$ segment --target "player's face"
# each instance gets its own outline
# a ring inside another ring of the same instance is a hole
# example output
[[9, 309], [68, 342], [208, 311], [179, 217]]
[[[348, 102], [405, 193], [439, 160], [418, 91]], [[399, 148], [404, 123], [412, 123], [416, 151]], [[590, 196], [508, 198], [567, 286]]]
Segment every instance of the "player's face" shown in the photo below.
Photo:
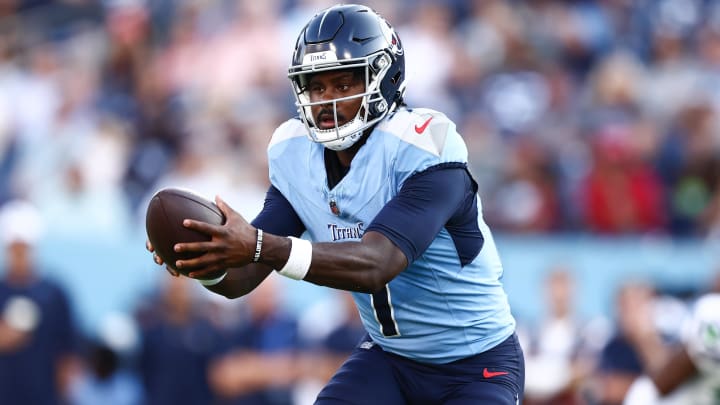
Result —
[[[311, 102], [328, 101], [328, 103], [315, 105], [311, 107], [313, 117], [318, 128], [323, 130], [335, 128], [335, 119], [332, 100], [362, 94], [365, 90], [365, 82], [363, 76], [355, 71], [328, 71], [313, 75], [308, 84], [308, 94]], [[354, 118], [357, 114], [362, 102], [363, 97], [358, 97], [336, 103], [337, 107], [337, 125], [341, 126]]]

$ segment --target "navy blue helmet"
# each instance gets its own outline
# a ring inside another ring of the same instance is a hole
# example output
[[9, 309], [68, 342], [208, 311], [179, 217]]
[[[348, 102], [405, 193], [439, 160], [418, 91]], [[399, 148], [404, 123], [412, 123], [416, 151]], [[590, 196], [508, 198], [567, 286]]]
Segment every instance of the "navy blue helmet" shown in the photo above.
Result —
[[[359, 140], [365, 130], [374, 125], [397, 107], [401, 102], [405, 87], [404, 49], [396, 32], [386, 20], [370, 8], [360, 5], [336, 5], [315, 15], [302, 30], [297, 40], [289, 73], [289, 77], [293, 85], [298, 111], [307, 128], [310, 139], [334, 150], [344, 150]], [[308, 77], [315, 73], [335, 70], [364, 68], [365, 76], [365, 93], [328, 101], [311, 102], [307, 90]], [[341, 126], [336, 122], [335, 128], [322, 130], [315, 125], [310, 108], [314, 105], [332, 103], [334, 108], [338, 101], [363, 97], [361, 106], [355, 118]]]

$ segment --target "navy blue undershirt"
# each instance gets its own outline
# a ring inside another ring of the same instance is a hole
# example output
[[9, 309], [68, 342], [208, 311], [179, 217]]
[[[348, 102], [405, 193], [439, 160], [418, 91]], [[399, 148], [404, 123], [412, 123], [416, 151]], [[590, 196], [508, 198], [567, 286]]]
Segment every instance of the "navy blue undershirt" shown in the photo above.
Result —
[[306, 228], [290, 203], [282, 194], [278, 189], [271, 185], [266, 194], [263, 209], [251, 223], [255, 227], [272, 234], [283, 236], [293, 236], [298, 237], [304, 232]]
[[[380, 232], [391, 240], [406, 255], [409, 264], [420, 257], [443, 227], [447, 229], [455, 244], [461, 265], [471, 262], [481, 250], [484, 240], [483, 236], [478, 227], [477, 186], [464, 165], [459, 163], [446, 163], [429, 168], [407, 179], [399, 193], [385, 205], [365, 231]], [[275, 187], [271, 186], [267, 193], [263, 210], [252, 222], [253, 225], [273, 234], [287, 236], [300, 236], [306, 228], [288, 201]]]

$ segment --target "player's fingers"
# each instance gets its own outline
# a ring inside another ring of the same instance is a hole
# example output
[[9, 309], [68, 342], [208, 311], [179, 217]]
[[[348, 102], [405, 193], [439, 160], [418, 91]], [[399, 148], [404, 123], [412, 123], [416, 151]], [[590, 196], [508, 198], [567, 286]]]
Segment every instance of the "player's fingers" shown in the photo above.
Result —
[[220, 254], [209, 252], [196, 257], [182, 260], [177, 260], [175, 263], [175, 268], [179, 270], [184, 270], [183, 273], [187, 274], [191, 272], [198, 272], [202, 270], [203, 274], [217, 270], [224, 269], [228, 267], [223, 258], [224, 256]]
[[188, 277], [193, 278], [203, 278], [212, 274], [216, 272], [222, 268], [216, 266], [215, 267], [209, 268], [188, 273]]
[[217, 251], [219, 248], [218, 244], [211, 241], [206, 241], [204, 242], [195, 242], [181, 243], [175, 244], [173, 248], [175, 252], [202, 252]]
[[208, 274], [226, 268], [215, 261], [205, 259], [201, 260], [197, 259], [180, 260], [176, 261], [176, 269], [184, 269], [188, 277], [194, 278], [201, 277]]
[[188, 270], [193, 269], [201, 269], [206, 267], [208, 263], [208, 259], [207, 258], [208, 254], [201, 255], [202, 259], [198, 258], [189, 259], [181, 260], [177, 260], [175, 263], [175, 269], [185, 269], [185, 274], [188, 274]]
[[156, 264], [161, 265], [164, 263], [162, 259], [156, 254], [158, 253], [153, 253], [153, 259]]
[[154, 248], [149, 240], [146, 240], [146, 245], [145, 243], [146, 249], [150, 252], [154, 252]]
[[184, 219], [183, 222], [183, 226], [187, 228], [195, 230], [208, 235], [214, 235], [222, 233], [222, 226], [213, 225], [205, 222], [188, 219]]

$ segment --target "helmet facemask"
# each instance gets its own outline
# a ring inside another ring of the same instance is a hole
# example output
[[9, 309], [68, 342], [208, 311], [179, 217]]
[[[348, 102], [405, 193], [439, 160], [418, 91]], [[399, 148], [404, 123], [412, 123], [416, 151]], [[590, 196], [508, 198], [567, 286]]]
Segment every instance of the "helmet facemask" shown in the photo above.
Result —
[[[328, 61], [324, 63], [305, 63], [291, 68], [289, 74], [294, 90], [298, 112], [307, 130], [308, 137], [313, 141], [319, 143], [332, 150], [344, 150], [356, 143], [362, 136], [365, 130], [371, 127], [384, 118], [388, 112], [396, 107], [395, 102], [390, 107], [382, 94], [380, 86], [391, 65], [389, 56], [383, 51], [374, 54], [359, 58], [337, 61], [333, 52], [324, 52], [304, 55], [308, 61], [323, 59]], [[360, 68], [364, 69], [365, 90], [361, 93], [355, 95], [329, 100], [311, 101], [308, 92], [308, 84], [310, 75], [330, 71], [355, 69]], [[312, 111], [312, 106], [327, 105], [332, 105], [335, 123], [334, 128], [321, 129], [317, 126]], [[355, 117], [342, 125], [338, 122], [337, 111], [338, 103], [359, 98], [363, 98]]]

